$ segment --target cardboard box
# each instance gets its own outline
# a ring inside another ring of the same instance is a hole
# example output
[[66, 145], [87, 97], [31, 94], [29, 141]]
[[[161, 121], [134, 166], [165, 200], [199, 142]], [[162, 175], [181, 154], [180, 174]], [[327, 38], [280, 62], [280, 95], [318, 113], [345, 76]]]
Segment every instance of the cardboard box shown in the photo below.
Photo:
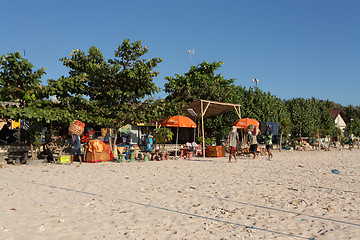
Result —
[[70, 161], [70, 156], [59, 156], [58, 158], [58, 162], [61, 163], [69, 163]]

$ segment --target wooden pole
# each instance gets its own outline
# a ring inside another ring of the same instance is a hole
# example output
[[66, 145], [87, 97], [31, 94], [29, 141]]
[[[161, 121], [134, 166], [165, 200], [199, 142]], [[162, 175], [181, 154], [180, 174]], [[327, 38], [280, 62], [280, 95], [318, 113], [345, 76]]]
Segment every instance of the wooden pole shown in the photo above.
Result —
[[175, 154], [175, 160], [177, 160], [177, 153], [178, 139], [179, 127], [177, 127], [176, 143]]
[[202, 129], [202, 136], [203, 144], [202, 142], [203, 147], [202, 145], [203, 153], [203, 157], [205, 157], [205, 140], [204, 125], [204, 121], [203, 106], [203, 101], [201, 101], [201, 113]]

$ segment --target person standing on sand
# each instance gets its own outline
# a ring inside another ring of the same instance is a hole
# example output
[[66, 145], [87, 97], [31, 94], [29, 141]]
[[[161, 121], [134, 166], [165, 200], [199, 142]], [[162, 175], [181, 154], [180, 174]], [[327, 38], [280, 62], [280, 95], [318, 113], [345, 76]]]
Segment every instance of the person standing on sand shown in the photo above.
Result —
[[147, 135], [146, 140], [147, 152], [150, 153], [152, 152], [153, 148], [153, 137], [151, 133], [153, 132], [149, 131], [149, 133]]
[[250, 145], [250, 152], [252, 152], [254, 156], [253, 158], [255, 159], [256, 158], [257, 150], [257, 145], [258, 145], [256, 133], [256, 127], [254, 130], [254, 134], [250, 129], [248, 132], [248, 137], [247, 135], [248, 140], [248, 142], [247, 140], [249, 147]]
[[75, 134], [71, 133], [73, 144], [74, 142], [74, 146], [70, 153], [70, 164], [73, 164], [74, 156], [77, 155], [78, 155], [80, 163], [81, 164], [82, 164], [81, 149], [81, 144], [79, 136]]
[[233, 154], [235, 161], [236, 162], [237, 162], [236, 157], [236, 147], [238, 142], [240, 144], [236, 126], [234, 126], [233, 125], [232, 130], [229, 134], [227, 140], [225, 144], [228, 145], [228, 142], [230, 147], [229, 163], [231, 162], [231, 157]]
[[268, 155], [268, 160], [270, 160], [273, 156], [272, 152], [271, 154], [272, 137], [273, 135], [271, 130], [271, 126], [269, 124], [268, 128], [270, 128], [266, 131], [265, 140], [265, 144]]
[[349, 149], [351, 152], [354, 145], [353, 136], [353, 134], [351, 134], [349, 140]]

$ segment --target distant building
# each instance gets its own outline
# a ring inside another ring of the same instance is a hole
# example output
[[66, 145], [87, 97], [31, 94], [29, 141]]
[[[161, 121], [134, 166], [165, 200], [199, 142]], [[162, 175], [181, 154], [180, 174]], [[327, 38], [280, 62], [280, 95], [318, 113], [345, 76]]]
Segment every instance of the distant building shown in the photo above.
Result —
[[336, 125], [342, 132], [344, 134], [346, 126], [349, 122], [347, 119], [345, 114], [343, 110], [339, 109], [340, 110], [330, 110], [330, 112], [333, 116], [334, 117], [334, 121]]

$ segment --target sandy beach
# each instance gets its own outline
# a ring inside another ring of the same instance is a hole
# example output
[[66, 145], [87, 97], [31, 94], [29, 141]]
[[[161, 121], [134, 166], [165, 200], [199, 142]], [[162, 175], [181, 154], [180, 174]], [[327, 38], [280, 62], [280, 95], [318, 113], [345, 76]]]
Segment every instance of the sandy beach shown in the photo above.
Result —
[[[238, 157], [238, 163], [228, 163], [228, 158], [195, 158], [191, 160], [172, 160], [152, 162], [122, 163], [109, 163], [63, 165], [55, 164], [7, 165], [0, 169], [0, 212], [0, 239], [188, 239], [360, 239], [360, 202], [359, 198], [360, 164], [360, 150], [354, 149], [353, 151], [345, 150], [292, 152], [288, 151], [274, 151], [274, 158], [269, 162], [264, 155], [255, 159], [248, 157]], [[339, 170], [339, 174], [332, 173], [333, 169]]]

